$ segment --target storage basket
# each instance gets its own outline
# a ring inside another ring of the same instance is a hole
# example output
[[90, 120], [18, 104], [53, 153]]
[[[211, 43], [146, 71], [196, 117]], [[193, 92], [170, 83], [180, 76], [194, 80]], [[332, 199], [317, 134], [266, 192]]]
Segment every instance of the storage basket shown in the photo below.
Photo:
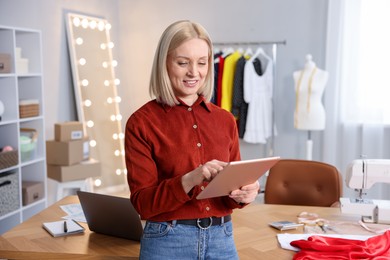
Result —
[[14, 151], [0, 152], [0, 169], [8, 168], [18, 164], [18, 150], [12, 150]]
[[11, 172], [0, 173], [0, 216], [2, 216], [6, 214], [16, 210], [20, 207], [19, 202], [20, 201], [19, 196], [19, 180], [18, 173], [15, 171], [9, 171]]
[[20, 118], [32, 117], [40, 115], [39, 114], [39, 101], [37, 100], [21, 100], [19, 103], [19, 114]]
[[37, 130], [30, 128], [21, 128], [20, 131], [20, 145], [21, 161], [23, 162], [31, 160], [35, 158], [36, 158], [36, 149], [38, 134]]

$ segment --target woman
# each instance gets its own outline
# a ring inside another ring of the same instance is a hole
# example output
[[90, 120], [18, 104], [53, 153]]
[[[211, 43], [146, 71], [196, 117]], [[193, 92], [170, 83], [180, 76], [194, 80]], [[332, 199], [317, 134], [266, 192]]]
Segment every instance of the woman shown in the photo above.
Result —
[[260, 184], [256, 182], [231, 192], [229, 196], [200, 200], [195, 198], [207, 184], [228, 162], [240, 160], [238, 133], [234, 117], [228, 112], [214, 105], [210, 101], [213, 89], [213, 61], [212, 44], [207, 32], [201, 25], [188, 21], [178, 21], [167, 28], [162, 35], [155, 54], [150, 83], [150, 94], [156, 98], [145, 104], [130, 117], [127, 122], [125, 144], [129, 186], [131, 191], [131, 201], [143, 219], [147, 220], [141, 242], [140, 259], [238, 259], [232, 233], [231, 213], [233, 208], [241, 208], [255, 199]]

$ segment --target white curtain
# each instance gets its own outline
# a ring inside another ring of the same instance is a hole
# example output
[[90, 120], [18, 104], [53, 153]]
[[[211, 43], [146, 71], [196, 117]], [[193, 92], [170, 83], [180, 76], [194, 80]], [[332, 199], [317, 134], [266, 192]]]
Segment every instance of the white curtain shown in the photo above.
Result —
[[[353, 160], [363, 157], [375, 159], [390, 159], [390, 137], [389, 122], [390, 112], [387, 108], [390, 104], [390, 66], [386, 66], [384, 71], [376, 61], [389, 65], [390, 59], [384, 57], [390, 48], [390, 44], [384, 45], [387, 40], [374, 37], [389, 35], [388, 28], [375, 36], [371, 34], [368, 42], [366, 38], [368, 34], [366, 23], [362, 22], [362, 7], [367, 12], [367, 3], [377, 4], [371, 8], [376, 8], [386, 0], [329, 0], [326, 60], [326, 68], [330, 76], [325, 94], [324, 101], [327, 113], [327, 125], [324, 132], [323, 149], [323, 160], [336, 166], [342, 174], [344, 179], [348, 164]], [[367, 198], [378, 199], [390, 199], [389, 184], [377, 184], [367, 192]], [[354, 197], [357, 193], [344, 185], [344, 197]], [[375, 27], [369, 29], [376, 32], [381, 28]], [[378, 81], [378, 74], [388, 77], [383, 77]], [[384, 23], [387, 27], [390, 23]]]

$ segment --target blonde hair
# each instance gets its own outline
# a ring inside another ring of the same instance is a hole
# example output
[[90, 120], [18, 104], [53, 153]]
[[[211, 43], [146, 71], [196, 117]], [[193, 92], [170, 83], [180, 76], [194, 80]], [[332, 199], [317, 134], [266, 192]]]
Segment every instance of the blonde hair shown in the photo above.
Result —
[[204, 40], [208, 45], [209, 50], [208, 65], [208, 71], [206, 76], [204, 85], [199, 89], [198, 94], [204, 96], [206, 101], [210, 101], [213, 92], [214, 74], [212, 42], [205, 28], [199, 24], [186, 20], [181, 21], [177, 21], [166, 28], [160, 39], [155, 53], [150, 80], [149, 91], [151, 97], [155, 97], [158, 102], [171, 106], [174, 106], [179, 103], [174, 93], [173, 88], [168, 75], [167, 66], [167, 56], [184, 42], [188, 40], [196, 38]]

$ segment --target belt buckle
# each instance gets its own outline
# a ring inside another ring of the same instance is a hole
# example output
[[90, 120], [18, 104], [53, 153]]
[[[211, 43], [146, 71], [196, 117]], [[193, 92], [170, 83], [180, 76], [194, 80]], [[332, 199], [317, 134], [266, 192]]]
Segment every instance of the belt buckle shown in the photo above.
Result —
[[201, 229], [207, 229], [211, 227], [213, 222], [212, 217], [209, 217], [209, 225], [204, 227], [201, 225], [202, 221], [203, 220], [198, 218], [197, 221], [197, 226]]

